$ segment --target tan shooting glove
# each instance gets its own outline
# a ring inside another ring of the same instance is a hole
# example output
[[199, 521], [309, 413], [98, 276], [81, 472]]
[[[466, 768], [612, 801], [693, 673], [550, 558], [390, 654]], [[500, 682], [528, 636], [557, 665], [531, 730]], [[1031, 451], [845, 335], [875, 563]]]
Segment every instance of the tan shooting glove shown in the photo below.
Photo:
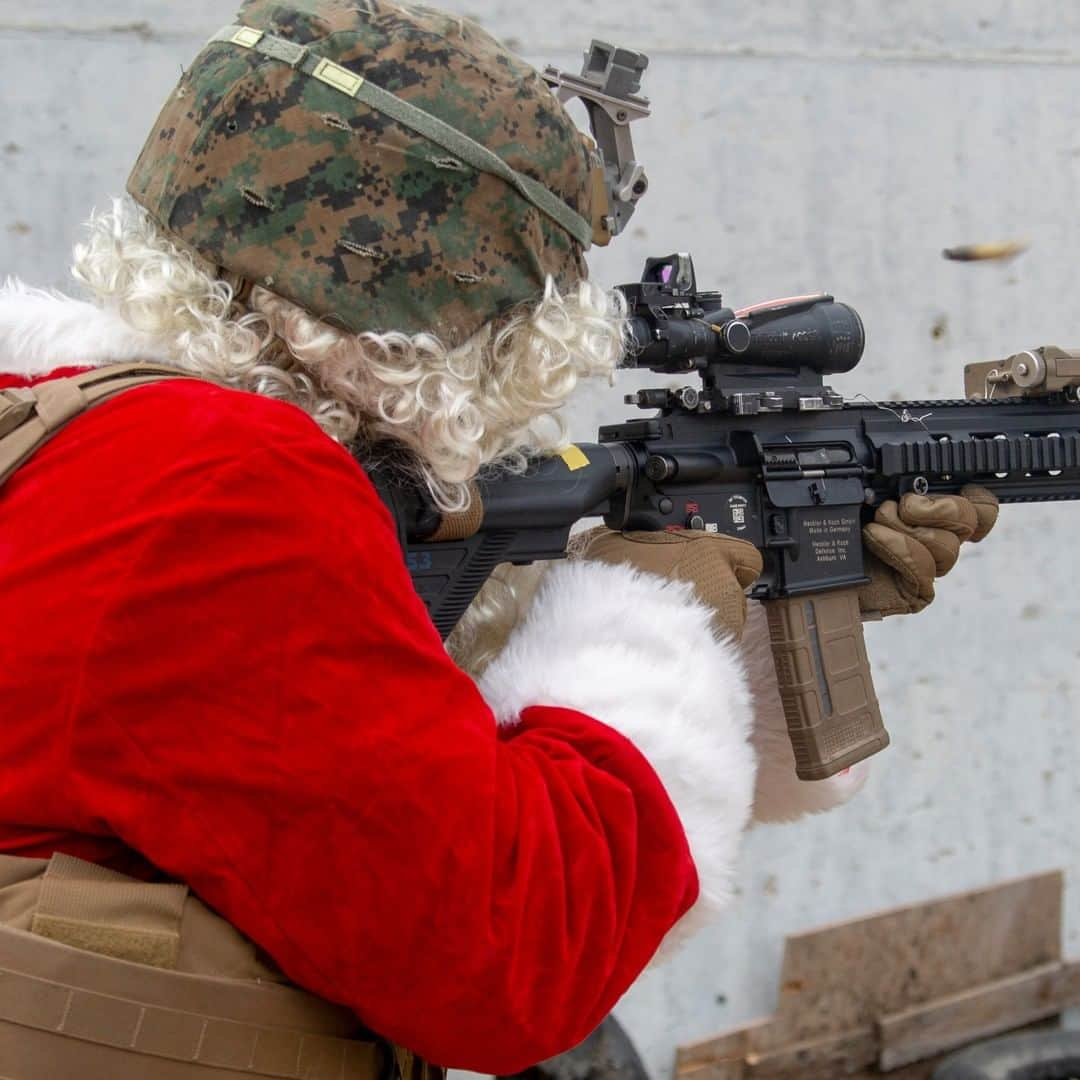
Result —
[[748, 542], [698, 530], [679, 530], [656, 532], [635, 531], [620, 533], [601, 527], [582, 535], [574, 544], [575, 557], [631, 566], [648, 573], [693, 583], [700, 600], [714, 610], [714, 629], [737, 639], [741, 636], [746, 617], [746, 590], [762, 572], [762, 560], [756, 548]]
[[969, 484], [957, 495], [903, 495], [898, 503], [892, 499], [882, 504], [872, 521], [864, 527], [865, 571], [871, 582], [860, 590], [859, 603], [864, 616], [907, 614], [920, 611], [935, 598], [934, 579], [946, 574], [957, 562], [962, 541], [978, 542], [988, 534], [998, 517], [998, 501], [991, 491]]

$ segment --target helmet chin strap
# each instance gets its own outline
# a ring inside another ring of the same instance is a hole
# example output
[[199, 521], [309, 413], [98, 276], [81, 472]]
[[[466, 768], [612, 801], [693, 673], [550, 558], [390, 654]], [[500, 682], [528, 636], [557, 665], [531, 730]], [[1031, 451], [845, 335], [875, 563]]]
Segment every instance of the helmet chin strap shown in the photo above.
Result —
[[251, 280], [237, 274], [219, 268], [218, 276], [229, 285], [232, 291], [232, 312], [236, 315], [247, 313], [250, 309], [250, 298], [255, 285]]

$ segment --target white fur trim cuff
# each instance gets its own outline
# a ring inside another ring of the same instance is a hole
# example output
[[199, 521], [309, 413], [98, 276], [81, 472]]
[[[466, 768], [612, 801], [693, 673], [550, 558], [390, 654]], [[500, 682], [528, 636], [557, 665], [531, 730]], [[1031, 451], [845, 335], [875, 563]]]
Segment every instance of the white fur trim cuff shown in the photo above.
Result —
[[711, 611], [694, 598], [692, 587], [620, 566], [578, 561], [556, 566], [547, 574], [525, 621], [516, 629], [504, 650], [480, 678], [480, 687], [501, 724], [514, 723], [523, 709], [533, 704], [573, 708], [607, 724], [629, 738], [653, 766], [677, 810], [689, 840], [701, 884], [699, 901], [673, 933], [681, 937], [708, 919], [729, 899], [739, 840], [750, 813], [755, 769], [754, 754], [747, 740], [751, 721], [750, 697], [735, 645], [715, 639], [710, 627]]
[[9, 279], [0, 289], [0, 372], [28, 376], [44, 374], [61, 367], [97, 367], [103, 364], [137, 361], [169, 362], [169, 354], [159, 340], [135, 330], [116, 313], [55, 293], [27, 286], [16, 279]]

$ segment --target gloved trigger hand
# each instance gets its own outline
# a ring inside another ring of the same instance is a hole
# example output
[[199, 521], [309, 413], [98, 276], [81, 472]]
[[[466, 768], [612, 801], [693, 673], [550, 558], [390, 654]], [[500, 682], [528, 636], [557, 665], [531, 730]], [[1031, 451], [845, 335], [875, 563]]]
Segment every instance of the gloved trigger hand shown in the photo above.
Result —
[[714, 628], [719, 632], [739, 639], [746, 619], [746, 591], [762, 572], [762, 558], [753, 544], [721, 534], [682, 529], [656, 532], [636, 531], [621, 533], [601, 527], [582, 535], [574, 545], [576, 557], [615, 564], [630, 565], [644, 572], [692, 583], [700, 600], [714, 610]]

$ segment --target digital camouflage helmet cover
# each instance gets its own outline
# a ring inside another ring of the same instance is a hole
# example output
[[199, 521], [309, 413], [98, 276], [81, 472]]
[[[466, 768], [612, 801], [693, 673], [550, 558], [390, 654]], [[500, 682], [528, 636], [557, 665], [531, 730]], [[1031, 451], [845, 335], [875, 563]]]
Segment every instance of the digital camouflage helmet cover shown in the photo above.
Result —
[[564, 289], [586, 275], [583, 255], [592, 235], [594, 157], [591, 147], [539, 75], [474, 23], [423, 6], [375, 0], [247, 0], [233, 25], [220, 30], [188, 68], [166, 103], [129, 178], [128, 190], [164, 231], [221, 268], [259, 284], [350, 331], [433, 332], [454, 345], [495, 316], [540, 294], [549, 275]]

